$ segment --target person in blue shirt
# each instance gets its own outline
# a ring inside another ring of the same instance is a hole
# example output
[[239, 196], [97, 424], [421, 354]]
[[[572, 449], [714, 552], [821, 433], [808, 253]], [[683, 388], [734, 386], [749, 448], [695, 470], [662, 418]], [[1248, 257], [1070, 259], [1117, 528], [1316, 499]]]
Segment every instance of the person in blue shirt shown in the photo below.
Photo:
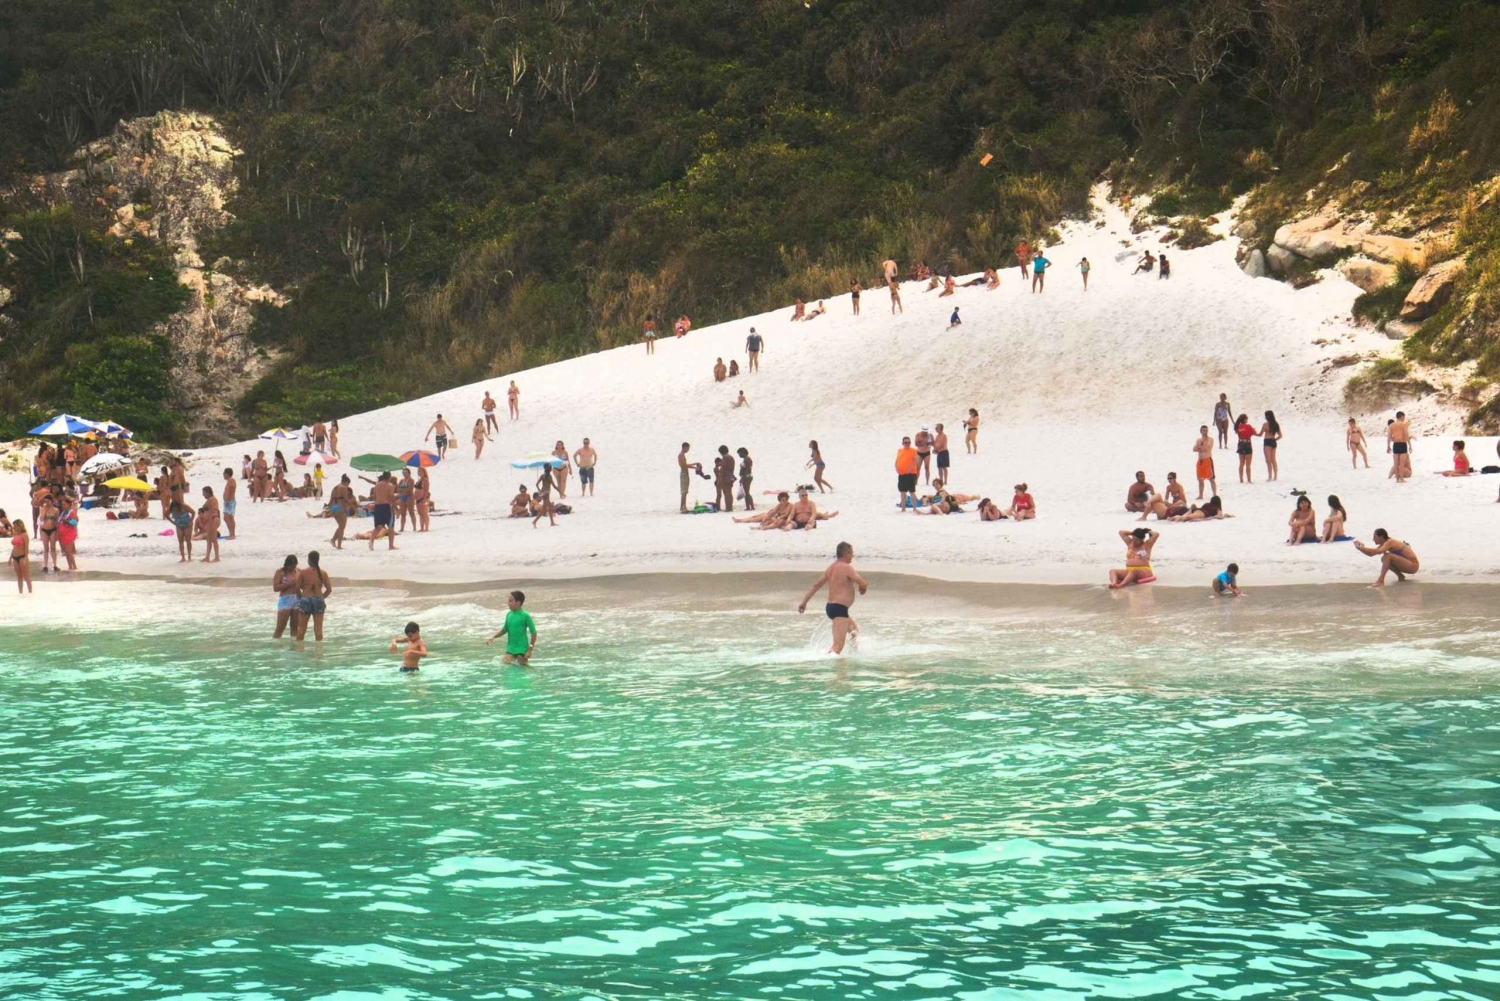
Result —
[[961, 325], [961, 321], [958, 307], [955, 307], [952, 312], [949, 325], [947, 329], [951, 330], [955, 327]]
[[1032, 269], [1032, 292], [1044, 291], [1045, 270], [1052, 263], [1039, 252], [1033, 258], [1031, 263]]
[[1215, 595], [1228, 594], [1234, 596], [1239, 596], [1241, 592], [1237, 585], [1237, 576], [1239, 569], [1237, 564], [1232, 563], [1227, 566], [1226, 570], [1215, 576], [1212, 581], [1212, 588]]

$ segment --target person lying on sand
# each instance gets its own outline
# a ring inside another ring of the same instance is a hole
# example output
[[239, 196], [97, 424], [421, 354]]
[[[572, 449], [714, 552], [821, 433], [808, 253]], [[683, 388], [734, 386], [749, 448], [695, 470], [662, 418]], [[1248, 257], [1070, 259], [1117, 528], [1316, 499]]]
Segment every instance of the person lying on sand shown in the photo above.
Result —
[[978, 510], [981, 522], [989, 522], [1007, 519], [1007, 515], [991, 498], [984, 498], [979, 501]]
[[793, 509], [788, 492], [783, 491], [777, 494], [778, 503], [770, 509], [745, 516], [733, 518], [734, 522], [738, 524], [757, 523], [757, 530], [769, 530], [779, 528], [790, 519]]
[[822, 300], [820, 300], [812, 311], [808, 312], [804, 319], [806, 321], [814, 320], [825, 313], [826, 309]]
[[1159, 536], [1158, 532], [1144, 528], [1137, 528], [1132, 531], [1121, 530], [1118, 534], [1126, 548], [1124, 569], [1110, 569], [1109, 574], [1109, 589], [1118, 589], [1153, 575], [1151, 564], [1152, 553]]
[[963, 513], [962, 505], [980, 500], [980, 495], [971, 495], [955, 494], [948, 491], [942, 479], [937, 479], [932, 482], [935, 492], [930, 501], [930, 506], [924, 511], [916, 512], [921, 514], [940, 515]]
[[1214, 494], [1207, 503], [1201, 506], [1193, 505], [1190, 510], [1182, 514], [1170, 517], [1169, 520], [1175, 522], [1189, 522], [1220, 519], [1228, 516], [1224, 514], [1221, 498]]
[[1000, 283], [999, 277], [996, 271], [992, 268], [986, 267], [984, 276], [986, 289], [993, 291], [999, 287]]

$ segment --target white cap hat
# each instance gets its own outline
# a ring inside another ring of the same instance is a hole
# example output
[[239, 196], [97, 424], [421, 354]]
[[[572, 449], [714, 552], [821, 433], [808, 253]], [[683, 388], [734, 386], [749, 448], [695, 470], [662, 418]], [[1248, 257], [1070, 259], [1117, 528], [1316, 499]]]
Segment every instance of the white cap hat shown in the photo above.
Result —
[[921, 430], [925, 431], [929, 430], [929, 425], [925, 424], [921, 425]]

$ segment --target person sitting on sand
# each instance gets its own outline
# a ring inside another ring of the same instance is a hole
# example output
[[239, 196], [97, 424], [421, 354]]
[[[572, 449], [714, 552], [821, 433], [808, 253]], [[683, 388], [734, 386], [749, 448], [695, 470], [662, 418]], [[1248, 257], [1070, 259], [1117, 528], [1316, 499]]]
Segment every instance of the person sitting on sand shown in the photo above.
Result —
[[1132, 274], [1135, 274], [1143, 272], [1150, 273], [1154, 270], [1156, 259], [1148, 248]]
[[524, 483], [518, 486], [518, 494], [513, 497], [510, 503], [510, 518], [516, 518], [531, 517], [531, 493]]
[[1118, 534], [1126, 548], [1124, 569], [1110, 569], [1109, 574], [1109, 589], [1118, 589], [1154, 576], [1151, 564], [1152, 554], [1160, 533], [1146, 528], [1137, 528], [1131, 531], [1121, 530]]
[[1465, 443], [1461, 440], [1455, 440], [1452, 445], [1454, 468], [1448, 471], [1443, 471], [1441, 475], [1448, 477], [1468, 476], [1472, 471], [1471, 465], [1465, 451]]
[[810, 321], [815, 319], [827, 312], [823, 301], [819, 300], [815, 308], [809, 312], [804, 318], [805, 321]]
[[1164, 252], [1159, 258], [1158, 280], [1170, 278], [1170, 263]]
[[1222, 501], [1218, 495], [1213, 495], [1207, 503], [1201, 506], [1194, 505], [1185, 513], [1169, 517], [1170, 522], [1191, 522], [1220, 519], [1226, 516], [1223, 511]]
[[984, 272], [985, 286], [987, 289], [992, 291], [998, 288], [1000, 284], [1000, 279], [995, 269], [987, 267]]
[[955, 280], [951, 273], [945, 278], [943, 290], [939, 297], [945, 297], [952, 296], [955, 291]]
[[958, 307], [955, 306], [950, 316], [950, 321], [947, 330], [951, 330], [962, 324]]
[[987, 522], [1003, 520], [1008, 517], [990, 497], [981, 499], [977, 508], [981, 522]]
[[1310, 498], [1304, 495], [1299, 498], [1288, 523], [1290, 529], [1288, 545], [1296, 545], [1317, 540], [1316, 517]]
[[928, 284], [924, 290], [924, 292], [936, 290], [941, 286], [941, 279], [936, 274], [932, 274], [929, 279]]
[[792, 321], [801, 321], [806, 319], [806, 307], [804, 301], [799, 298], [795, 301], [794, 312], [790, 319]]
[[1339, 498], [1335, 495], [1329, 495], [1327, 502], [1329, 506], [1329, 513], [1323, 524], [1323, 531], [1320, 541], [1324, 543], [1330, 543], [1339, 540], [1346, 535], [1347, 514]]
[[13, 536], [13, 529], [11, 520], [6, 516], [6, 512], [0, 508], [0, 538], [8, 538]]
[[1420, 568], [1418, 557], [1408, 543], [1391, 538], [1383, 528], [1377, 528], [1373, 534], [1374, 546], [1368, 547], [1356, 540], [1354, 544], [1355, 548], [1364, 555], [1381, 558], [1381, 571], [1372, 587], [1384, 587], [1387, 572], [1395, 573], [1399, 581], [1404, 581], [1406, 576], [1416, 574]]
[[1141, 515], [1137, 520], [1143, 522], [1147, 521], [1150, 516], [1154, 515], [1160, 520], [1169, 520], [1170, 505], [1162, 495], [1153, 492], [1148, 497]]
[[736, 359], [730, 359], [727, 376], [731, 378], [740, 376], [740, 369]]
[[1128, 488], [1125, 508], [1128, 512], [1139, 513], [1144, 511], [1147, 501], [1155, 492], [1154, 486], [1146, 480], [1144, 471], [1136, 471], [1134, 481]]
[[793, 506], [790, 501], [788, 492], [783, 491], [777, 494], [777, 504], [770, 509], [745, 516], [733, 518], [734, 522], [740, 524], [755, 523], [758, 530], [770, 530], [779, 528], [791, 517]]
[[743, 390], [740, 390], [737, 399], [731, 403], [731, 407], [734, 408], [749, 407], [748, 401]]
[[1036, 518], [1036, 510], [1035, 501], [1028, 491], [1028, 484], [1024, 482], [1015, 484], [1011, 507], [1004, 513], [1017, 521], [1031, 520]]
[[724, 363], [722, 357], [716, 359], [716, 362], [712, 370], [714, 381], [718, 383], [725, 381], [727, 374], [727, 368]]
[[817, 527], [817, 522], [827, 520], [837, 516], [839, 512], [818, 512], [815, 503], [809, 497], [808, 492], [804, 486], [798, 489], [798, 501], [793, 506], [789, 519], [780, 526], [784, 530], [806, 529], [811, 530]]

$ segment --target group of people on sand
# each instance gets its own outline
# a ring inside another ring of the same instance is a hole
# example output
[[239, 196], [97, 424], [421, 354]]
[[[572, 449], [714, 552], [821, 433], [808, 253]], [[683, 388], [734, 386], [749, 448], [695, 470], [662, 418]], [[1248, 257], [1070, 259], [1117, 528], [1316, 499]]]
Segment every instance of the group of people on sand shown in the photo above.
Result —
[[[1144, 522], [1154, 515], [1159, 521], [1189, 522], [1226, 518], [1221, 498], [1214, 492], [1205, 504], [1189, 503], [1185, 490], [1180, 483], [1175, 472], [1168, 472], [1165, 487], [1160, 493], [1147, 479], [1145, 471], [1136, 471], [1133, 482], [1127, 487], [1125, 511], [1141, 514], [1137, 520]], [[1198, 501], [1203, 499], [1203, 481], [1200, 477]]]
[[[654, 354], [654, 347], [658, 334], [657, 326], [653, 313], [648, 313], [643, 322], [642, 338], [648, 355]], [[678, 340], [684, 337], [691, 331], [692, 322], [688, 314], [681, 314], [673, 324], [673, 333]]]
[[[733, 512], [737, 486], [745, 510], [755, 510], [753, 493], [754, 461], [746, 447], [740, 446], [732, 455], [727, 445], [720, 445], [712, 464], [712, 475], [704, 472], [702, 462], [689, 461], [690, 443], [683, 442], [677, 457], [680, 491], [680, 513]], [[689, 508], [688, 499], [695, 473], [699, 478], [713, 481], [716, 499], [710, 504], [699, 504]]]
[[1157, 257], [1147, 248], [1132, 274], [1149, 273], [1155, 270], [1160, 280], [1170, 278], [1171, 272], [1170, 262], [1164, 252]]
[[819, 511], [815, 502], [811, 500], [808, 486], [798, 486], [797, 491], [798, 499], [795, 503], [791, 502], [787, 490], [777, 493], [777, 503], [771, 508], [743, 517], [737, 517], [732, 520], [738, 524], [754, 524], [756, 530], [764, 531], [775, 530], [789, 531], [794, 530], [814, 530], [818, 522], [829, 520], [838, 516], [838, 511], [826, 512]]

